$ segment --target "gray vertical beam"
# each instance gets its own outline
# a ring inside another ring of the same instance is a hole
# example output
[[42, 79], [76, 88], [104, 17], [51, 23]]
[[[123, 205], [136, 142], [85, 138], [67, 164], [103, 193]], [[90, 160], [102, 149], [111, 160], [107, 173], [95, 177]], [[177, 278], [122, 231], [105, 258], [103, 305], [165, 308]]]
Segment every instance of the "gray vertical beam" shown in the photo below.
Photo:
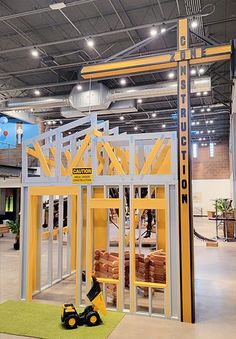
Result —
[[54, 204], [54, 199], [52, 195], [50, 195], [49, 198], [49, 207], [48, 226], [49, 235], [48, 242], [48, 284], [51, 285], [53, 280], [53, 217], [54, 207], [53, 202]]
[[77, 202], [77, 253], [77, 262], [78, 264], [76, 274], [77, 274], [78, 288], [77, 294], [78, 296], [78, 304], [82, 306], [82, 265], [83, 245], [83, 191], [82, 186], [78, 187], [79, 192]]
[[125, 244], [124, 246], [125, 240], [125, 217], [124, 208], [125, 204], [124, 199], [124, 187], [121, 185], [119, 185], [119, 191], [120, 205], [121, 207], [119, 211], [119, 236], [120, 234], [119, 242], [120, 250], [119, 267], [120, 273], [121, 271], [120, 278], [120, 285], [119, 287], [121, 291], [120, 294], [121, 299], [120, 302], [121, 309], [123, 312], [124, 306], [124, 299], [125, 279], [125, 271], [124, 266], [125, 258], [124, 254], [125, 250]]
[[59, 204], [58, 208], [59, 212], [58, 225], [58, 279], [60, 279], [61, 281], [63, 274], [63, 223], [64, 205], [64, 197], [60, 195], [59, 198]]
[[67, 274], [71, 274], [71, 240], [72, 222], [72, 196], [70, 195], [68, 195], [67, 204], [67, 224], [68, 229], [67, 238]]
[[39, 197], [38, 208], [38, 214], [39, 212], [37, 223], [37, 229], [38, 235], [37, 239], [36, 262], [36, 267], [37, 271], [36, 278], [36, 290], [39, 291], [41, 290], [41, 267], [42, 263], [41, 256], [41, 249], [42, 233], [43, 215], [42, 210], [43, 212], [43, 207], [42, 196]]
[[29, 202], [29, 196], [28, 187], [23, 186], [21, 192], [21, 209], [20, 230], [21, 228], [20, 237], [20, 249], [21, 247], [20, 256], [20, 299], [24, 300], [26, 299], [27, 291], [27, 285], [28, 265], [28, 257], [29, 259], [28, 250], [28, 233], [29, 221], [28, 214], [29, 208], [28, 210]]

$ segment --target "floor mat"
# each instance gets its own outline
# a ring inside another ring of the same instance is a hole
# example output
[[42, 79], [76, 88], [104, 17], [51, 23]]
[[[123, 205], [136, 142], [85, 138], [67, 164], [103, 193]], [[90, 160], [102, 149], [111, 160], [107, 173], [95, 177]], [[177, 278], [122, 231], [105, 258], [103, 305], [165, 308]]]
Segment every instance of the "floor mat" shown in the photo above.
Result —
[[61, 312], [61, 307], [49, 304], [42, 304], [34, 302], [12, 301], [8, 301], [0, 304], [0, 333], [4, 333], [41, 338], [67, 338], [90, 339], [94, 338], [99, 339], [106, 339], [124, 316], [124, 314], [119, 312], [113, 312], [109, 311], [106, 317], [102, 316], [103, 324], [95, 327], [81, 326], [73, 330], [66, 330], [61, 324], [60, 318]]

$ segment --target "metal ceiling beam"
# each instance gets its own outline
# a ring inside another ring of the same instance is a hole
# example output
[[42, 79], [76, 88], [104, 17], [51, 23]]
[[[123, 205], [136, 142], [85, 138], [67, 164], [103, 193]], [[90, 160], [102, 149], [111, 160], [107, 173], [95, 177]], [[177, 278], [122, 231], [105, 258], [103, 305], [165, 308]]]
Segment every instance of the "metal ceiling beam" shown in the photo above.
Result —
[[[17, 13], [0, 17], [0, 21], [5, 21], [13, 19], [20, 18], [33, 15], [40, 14], [53, 11], [50, 7], [43, 7], [45, 8], [36, 9], [29, 11]], [[80, 1], [75, 1], [68, 3], [66, 3], [66, 8], [80, 5], [87, 3], [93, 2], [96, 0], [78, 0]]]

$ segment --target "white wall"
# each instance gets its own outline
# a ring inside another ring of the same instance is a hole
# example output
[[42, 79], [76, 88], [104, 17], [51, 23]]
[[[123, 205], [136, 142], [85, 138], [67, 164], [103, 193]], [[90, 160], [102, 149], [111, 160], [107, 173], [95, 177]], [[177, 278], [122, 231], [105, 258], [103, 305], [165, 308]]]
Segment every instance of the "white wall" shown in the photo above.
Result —
[[193, 213], [197, 215], [201, 214], [201, 208], [203, 214], [206, 215], [208, 211], [213, 211], [214, 209], [213, 203], [214, 203], [213, 199], [222, 198], [231, 198], [231, 184], [230, 179], [213, 179], [209, 180], [193, 180], [192, 183], [193, 205]]

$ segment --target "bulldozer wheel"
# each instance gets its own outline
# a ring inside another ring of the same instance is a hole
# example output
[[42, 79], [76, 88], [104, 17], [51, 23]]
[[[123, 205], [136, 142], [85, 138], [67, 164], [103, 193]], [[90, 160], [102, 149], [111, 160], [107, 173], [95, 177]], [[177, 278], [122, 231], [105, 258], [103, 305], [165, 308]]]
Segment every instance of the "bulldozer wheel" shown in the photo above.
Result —
[[66, 318], [64, 322], [67, 329], [72, 329], [77, 328], [77, 318], [73, 315], [71, 315], [67, 317]]
[[86, 316], [86, 324], [89, 326], [95, 326], [99, 325], [100, 321], [100, 317], [98, 313], [93, 311], [91, 312], [89, 312]]

